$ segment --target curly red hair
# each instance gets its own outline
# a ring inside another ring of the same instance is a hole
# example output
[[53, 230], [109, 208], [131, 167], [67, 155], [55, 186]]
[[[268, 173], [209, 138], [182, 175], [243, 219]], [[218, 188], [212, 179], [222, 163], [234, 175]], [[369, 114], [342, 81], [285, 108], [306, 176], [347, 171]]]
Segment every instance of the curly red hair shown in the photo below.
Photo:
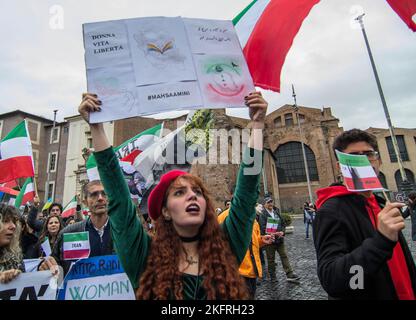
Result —
[[[237, 261], [223, 232], [217, 220], [212, 201], [207, 190], [200, 179], [188, 173], [176, 179], [172, 184], [182, 178], [201, 189], [207, 204], [205, 219], [200, 229], [200, 239], [198, 244], [199, 260], [203, 278], [202, 286], [206, 294], [206, 298], [210, 300], [219, 299], [248, 299], [246, 284], [239, 274]], [[166, 221], [162, 214], [155, 222], [156, 233], [153, 238], [145, 270], [141, 276], [136, 294], [136, 299], [175, 299], [180, 300], [184, 299], [183, 294], [182, 274], [179, 270], [179, 259], [182, 248], [182, 243], [171, 221]], [[167, 196], [171, 187], [170, 186], [165, 195], [164, 204], [166, 206]]]

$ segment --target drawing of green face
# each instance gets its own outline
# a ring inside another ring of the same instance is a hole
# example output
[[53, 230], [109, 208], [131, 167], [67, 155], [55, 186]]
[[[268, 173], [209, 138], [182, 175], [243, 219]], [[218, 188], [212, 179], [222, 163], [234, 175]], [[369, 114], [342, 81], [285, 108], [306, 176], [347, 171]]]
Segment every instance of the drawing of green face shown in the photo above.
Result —
[[206, 69], [206, 73], [211, 76], [211, 80], [209, 81], [208, 88], [217, 94], [228, 97], [232, 97], [240, 94], [244, 89], [243, 79], [241, 75], [241, 69], [237, 63], [230, 61], [231, 62], [215, 63], [209, 64]]

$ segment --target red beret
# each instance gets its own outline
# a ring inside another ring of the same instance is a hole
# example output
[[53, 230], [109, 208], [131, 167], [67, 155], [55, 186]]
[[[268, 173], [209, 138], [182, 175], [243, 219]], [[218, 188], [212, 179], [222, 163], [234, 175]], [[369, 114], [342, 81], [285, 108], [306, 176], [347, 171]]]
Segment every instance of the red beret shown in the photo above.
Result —
[[172, 170], [162, 175], [160, 181], [156, 186], [150, 193], [148, 200], [148, 213], [151, 219], [155, 220], [159, 217], [162, 212], [163, 199], [168, 188], [173, 181], [178, 177], [189, 173], [183, 171], [177, 170]]

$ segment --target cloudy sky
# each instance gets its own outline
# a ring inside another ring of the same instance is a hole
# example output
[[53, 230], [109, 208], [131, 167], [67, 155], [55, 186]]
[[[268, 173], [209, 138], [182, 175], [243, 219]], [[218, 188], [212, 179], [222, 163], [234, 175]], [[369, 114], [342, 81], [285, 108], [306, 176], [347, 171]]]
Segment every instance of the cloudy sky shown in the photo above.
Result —
[[[415, 108], [416, 104], [416, 35], [402, 21], [384, 0], [322, 0], [312, 10], [300, 30], [286, 59], [281, 76], [281, 93], [264, 92], [270, 104], [269, 113], [287, 103], [292, 103], [291, 84], [295, 84], [298, 105], [321, 108], [330, 106], [345, 129], [387, 126], [379, 96], [361, 31], [353, 22], [354, 17], [364, 11], [366, 28], [393, 123], [397, 127], [416, 128]], [[96, 0], [0, 0], [0, 37], [2, 45], [0, 52], [0, 113], [19, 109], [53, 119], [53, 109], [58, 109], [58, 120], [76, 114], [76, 108], [80, 101], [81, 93], [86, 91], [86, 81], [82, 37], [82, 23], [149, 16], [179, 16], [214, 19], [233, 19], [251, 0]], [[57, 9], [63, 9], [63, 29], [50, 28]], [[230, 115], [247, 117], [246, 110], [228, 109]]]

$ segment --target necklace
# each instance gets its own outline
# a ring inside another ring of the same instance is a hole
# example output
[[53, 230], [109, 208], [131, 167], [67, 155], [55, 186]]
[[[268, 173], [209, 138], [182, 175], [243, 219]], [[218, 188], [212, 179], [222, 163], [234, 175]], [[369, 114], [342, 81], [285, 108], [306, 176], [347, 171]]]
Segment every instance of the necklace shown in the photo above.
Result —
[[198, 262], [199, 261], [195, 259], [191, 256], [186, 256], [185, 258], [186, 262], [190, 265], [197, 264]]

